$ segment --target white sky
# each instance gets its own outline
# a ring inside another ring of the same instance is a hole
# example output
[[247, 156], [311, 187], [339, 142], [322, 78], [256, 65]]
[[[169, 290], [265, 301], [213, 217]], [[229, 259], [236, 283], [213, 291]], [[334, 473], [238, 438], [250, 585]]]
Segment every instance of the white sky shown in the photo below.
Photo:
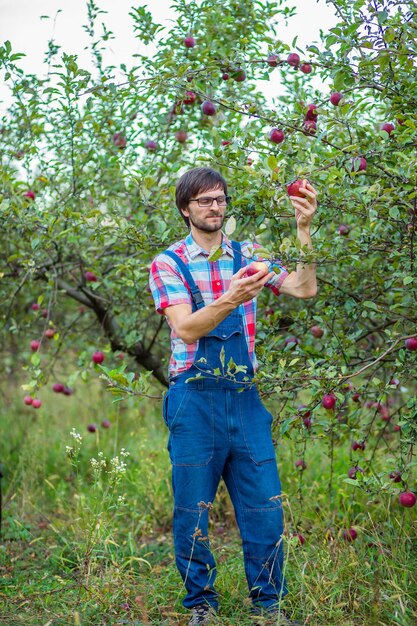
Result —
[[[55, 43], [61, 46], [60, 53], [77, 54], [80, 67], [91, 69], [89, 53], [83, 50], [89, 40], [81, 25], [87, 23], [86, 0], [0, 0], [0, 44], [9, 39], [14, 52], [24, 52], [27, 56], [18, 63], [26, 72], [41, 75], [47, 73], [43, 60], [48, 41], [53, 38]], [[169, 29], [171, 20], [175, 20], [175, 13], [170, 7], [171, 0], [149, 0], [142, 2], [131, 0], [95, 0], [96, 4], [108, 13], [101, 16], [107, 28], [113, 32], [115, 39], [107, 42], [109, 53], [104, 61], [117, 67], [123, 62], [129, 67], [132, 63], [132, 55], [139, 50], [144, 53], [144, 48], [139, 48], [139, 42], [133, 37], [132, 19], [129, 15], [130, 7], [145, 4], [152, 13], [156, 21]], [[289, 45], [298, 34], [297, 46], [303, 48], [319, 39], [319, 29], [326, 31], [336, 23], [333, 10], [324, 0], [288, 0], [288, 6], [297, 6], [297, 16], [289, 20], [288, 27], [284, 25], [279, 37]], [[4, 110], [8, 100], [8, 93], [0, 89], [0, 110]], [[49, 15], [51, 19], [40, 20], [41, 15]], [[271, 87], [270, 83], [264, 82], [266, 91]], [[63, 11], [56, 16], [58, 8]]]

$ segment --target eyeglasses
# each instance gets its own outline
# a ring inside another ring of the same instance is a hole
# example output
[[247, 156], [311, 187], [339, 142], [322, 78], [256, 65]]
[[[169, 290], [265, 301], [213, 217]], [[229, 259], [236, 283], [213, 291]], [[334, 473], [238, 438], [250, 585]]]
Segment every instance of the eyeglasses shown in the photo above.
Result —
[[196, 201], [200, 207], [210, 207], [212, 206], [214, 201], [216, 201], [218, 206], [225, 206], [230, 203], [231, 197], [227, 196], [222, 195], [224, 196], [219, 196], [216, 198], [207, 197], [203, 197], [195, 199], [191, 199], [190, 202], [192, 201]]

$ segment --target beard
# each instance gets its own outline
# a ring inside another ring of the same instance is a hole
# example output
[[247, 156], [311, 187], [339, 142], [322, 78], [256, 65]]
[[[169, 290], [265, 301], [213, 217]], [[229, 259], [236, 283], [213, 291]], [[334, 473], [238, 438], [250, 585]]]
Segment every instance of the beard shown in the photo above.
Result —
[[219, 219], [214, 222], [207, 219], [199, 218], [192, 214], [189, 209], [189, 220], [192, 225], [199, 230], [205, 232], [216, 232], [222, 229], [225, 218], [225, 215], [214, 215], [211, 217], [219, 217]]

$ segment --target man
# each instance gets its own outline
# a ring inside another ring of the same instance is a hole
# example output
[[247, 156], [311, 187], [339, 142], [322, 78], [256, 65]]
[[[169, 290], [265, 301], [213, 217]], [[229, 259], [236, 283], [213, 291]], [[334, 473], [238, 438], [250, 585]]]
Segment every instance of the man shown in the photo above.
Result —
[[[191, 233], [184, 239], [174, 244], [154, 259], [150, 274], [150, 285], [157, 312], [165, 315], [171, 330], [171, 357], [169, 365], [169, 389], [164, 399], [164, 418], [170, 432], [168, 446], [171, 461], [174, 502], [173, 528], [176, 562], [187, 592], [182, 604], [192, 610], [189, 625], [209, 624], [218, 607], [218, 595], [215, 589], [216, 567], [208, 539], [208, 515], [222, 476], [233, 504], [242, 540], [246, 576], [254, 612], [271, 615], [274, 624], [294, 624], [282, 612], [280, 602], [287, 592], [283, 569], [281, 488], [271, 434], [272, 416], [262, 404], [252, 379], [257, 367], [254, 348], [256, 295], [266, 286], [279, 293], [301, 298], [314, 297], [317, 291], [315, 266], [299, 263], [296, 270], [289, 273], [276, 263], [274, 272], [270, 263], [251, 276], [246, 276], [246, 267], [254, 260], [250, 242], [231, 242], [222, 232], [228, 201], [226, 180], [211, 168], [193, 168], [180, 178], [176, 187], [176, 204]], [[302, 188], [305, 198], [291, 197], [300, 243], [311, 248], [310, 224], [317, 206], [315, 189], [305, 180]], [[213, 247], [222, 245], [222, 254], [218, 260], [210, 262], [208, 256]]]

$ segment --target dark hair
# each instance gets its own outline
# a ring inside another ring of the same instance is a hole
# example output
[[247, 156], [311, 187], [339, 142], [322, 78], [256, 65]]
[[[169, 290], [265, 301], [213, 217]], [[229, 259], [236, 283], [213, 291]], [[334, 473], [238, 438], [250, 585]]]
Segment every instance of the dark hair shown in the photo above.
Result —
[[198, 167], [190, 170], [183, 174], [179, 179], [176, 186], [176, 204], [182, 217], [189, 228], [189, 218], [183, 214], [182, 209], [187, 209], [190, 200], [200, 193], [218, 187], [223, 187], [225, 195], [227, 195], [227, 183], [220, 173], [208, 167]]

